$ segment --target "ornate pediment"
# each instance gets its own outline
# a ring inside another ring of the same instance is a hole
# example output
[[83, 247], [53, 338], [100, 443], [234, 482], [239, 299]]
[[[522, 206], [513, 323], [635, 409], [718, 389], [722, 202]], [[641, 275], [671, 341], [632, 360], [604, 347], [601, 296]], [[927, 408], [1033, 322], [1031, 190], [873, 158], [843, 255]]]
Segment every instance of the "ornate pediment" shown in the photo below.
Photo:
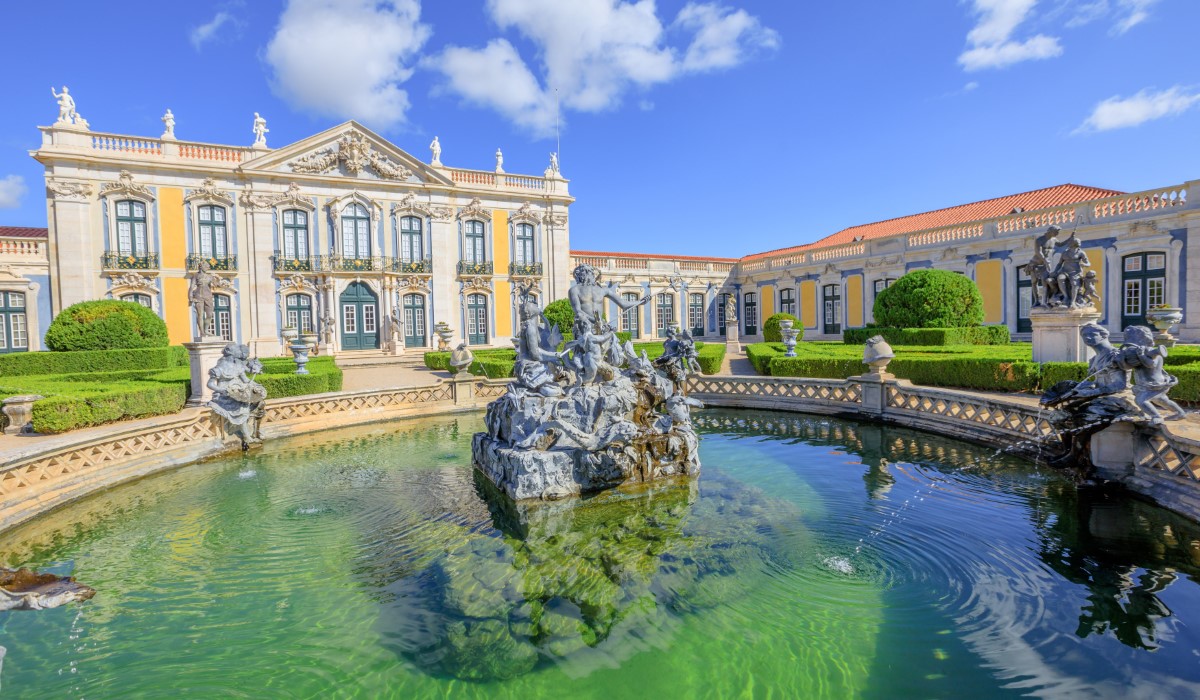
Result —
[[343, 133], [333, 145], [304, 155], [288, 162], [289, 166], [293, 172], [312, 174], [327, 174], [339, 166], [352, 177], [356, 177], [365, 170], [370, 170], [381, 179], [389, 180], [404, 181], [412, 177], [413, 172], [402, 164], [394, 161], [374, 147], [364, 134], [354, 129], [349, 129]]
[[460, 282], [460, 294], [480, 292], [491, 292], [493, 289], [493, 283], [490, 277], [476, 276], [463, 277]]
[[299, 208], [314, 212], [316, 207], [311, 200], [302, 196], [298, 185], [294, 182], [289, 184], [287, 193], [254, 193], [248, 185], [243, 191], [239, 198], [240, 203], [249, 210], [260, 209], [267, 209], [279, 206], [290, 208]]
[[52, 179], [48, 179], [46, 183], [48, 191], [57, 199], [68, 200], [85, 201], [91, 196], [93, 189], [89, 183], [77, 182], [69, 182]]
[[128, 272], [112, 278], [112, 285], [111, 292], [138, 292], [156, 294], [159, 290], [157, 285], [153, 279], [139, 274], [135, 272]]
[[536, 225], [540, 222], [542, 218], [534, 208], [530, 202], [525, 202], [515, 211], [509, 212], [509, 220], [514, 223], [527, 223]]
[[460, 220], [477, 219], [491, 221], [492, 217], [491, 211], [483, 207], [480, 198], [475, 197], [463, 208], [459, 211], [457, 216]]
[[111, 195], [128, 196], [149, 200], [153, 200], [154, 196], [148, 187], [134, 182], [132, 174], [127, 170], [121, 170], [117, 182], [111, 182], [103, 184], [100, 189], [100, 197], [106, 197]]
[[452, 209], [445, 207], [438, 207], [419, 200], [414, 193], [406, 193], [399, 202], [392, 205], [390, 212], [393, 217], [400, 216], [413, 216], [426, 217], [444, 221], [450, 220], [453, 215]]
[[281, 281], [280, 288], [281, 293], [287, 293], [304, 292], [313, 293], [317, 292], [317, 286], [313, 280], [297, 274], [289, 276]]
[[184, 198], [185, 203], [197, 200], [216, 202], [232, 207], [234, 203], [233, 199], [224, 191], [218, 188], [214, 179], [210, 177], [205, 179], [200, 187], [193, 190]]
[[429, 278], [414, 275], [399, 278], [395, 284], [397, 289], [406, 292], [420, 292], [429, 293], [431, 289]]

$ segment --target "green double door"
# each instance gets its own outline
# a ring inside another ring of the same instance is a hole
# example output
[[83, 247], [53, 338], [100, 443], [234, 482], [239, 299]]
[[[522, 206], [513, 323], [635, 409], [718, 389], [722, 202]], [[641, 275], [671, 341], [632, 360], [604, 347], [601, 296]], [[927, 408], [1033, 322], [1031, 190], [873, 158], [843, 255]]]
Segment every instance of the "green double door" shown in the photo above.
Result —
[[378, 305], [378, 298], [364, 282], [354, 282], [340, 295], [342, 329], [341, 346], [343, 350], [353, 350], [376, 349], [380, 348]]

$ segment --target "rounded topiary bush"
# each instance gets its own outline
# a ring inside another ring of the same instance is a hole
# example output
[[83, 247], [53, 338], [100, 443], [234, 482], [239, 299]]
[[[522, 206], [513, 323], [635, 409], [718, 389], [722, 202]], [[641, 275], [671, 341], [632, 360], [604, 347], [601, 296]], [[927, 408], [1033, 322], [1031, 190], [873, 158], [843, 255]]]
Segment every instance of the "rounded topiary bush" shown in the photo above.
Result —
[[543, 312], [547, 322], [551, 325], [557, 325], [560, 331], [567, 333], [571, 332], [574, 326], [575, 319], [575, 315], [568, 299], [563, 298], [552, 302], [546, 306]]
[[963, 275], [944, 270], [922, 269], [907, 273], [879, 293], [874, 304], [875, 323], [879, 326], [903, 328], [948, 328], [978, 326], [983, 322], [983, 300], [978, 288], [974, 282]]
[[45, 337], [47, 347], [54, 351], [102, 350], [165, 347], [169, 343], [166, 325], [153, 311], [137, 303], [117, 300], [99, 300], [74, 304], [58, 314], [51, 323]]
[[793, 328], [798, 328], [800, 324], [799, 319], [792, 314], [784, 313], [776, 313], [767, 318], [763, 327], [764, 342], [782, 342], [782, 337], [779, 322], [783, 320], [789, 320], [793, 321]]

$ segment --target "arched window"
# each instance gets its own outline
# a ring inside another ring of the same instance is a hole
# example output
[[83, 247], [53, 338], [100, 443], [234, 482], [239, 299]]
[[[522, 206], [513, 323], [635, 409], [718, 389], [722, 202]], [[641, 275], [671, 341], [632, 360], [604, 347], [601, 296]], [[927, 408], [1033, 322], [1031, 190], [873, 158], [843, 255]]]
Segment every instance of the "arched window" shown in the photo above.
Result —
[[674, 306], [674, 295], [670, 293], [658, 293], [656, 300], [656, 333], [658, 337], [665, 337], [667, 329], [677, 322], [676, 321]]
[[28, 328], [26, 312], [26, 297], [24, 293], [14, 292], [0, 292], [0, 354], [24, 351], [28, 350]]
[[400, 219], [400, 248], [402, 261], [408, 263], [424, 261], [424, 252], [422, 232], [422, 222], [418, 217], [407, 216]]
[[[640, 305], [622, 311], [621, 316], [621, 330], [630, 332], [635, 339], [640, 335], [640, 329], [639, 316], [641, 309]], [[622, 299], [626, 302], [636, 302], [640, 298], [638, 294], [630, 292], [626, 292], [622, 294]]]
[[535, 257], [534, 238], [534, 227], [529, 224], [524, 223], [515, 225], [515, 234], [514, 262], [518, 265], [531, 265], [536, 261]]
[[308, 213], [302, 210], [289, 209], [283, 212], [283, 256], [285, 260], [294, 261], [308, 261], [309, 253]]
[[220, 337], [228, 342], [233, 342], [231, 319], [231, 309], [230, 296], [223, 294], [215, 294], [214, 299], [214, 317], [210, 320], [206, 335]]
[[410, 293], [403, 296], [403, 314], [405, 343], [406, 347], [423, 347], [427, 344], [425, 340], [426, 332], [425, 299], [422, 294]]
[[484, 223], [480, 221], [466, 221], [464, 225], [465, 236], [464, 243], [463, 262], [474, 264], [479, 264], [486, 261], [484, 230]]
[[345, 258], [362, 259], [371, 258], [370, 231], [370, 218], [367, 209], [358, 203], [351, 203], [345, 207], [341, 218], [342, 254]]
[[120, 256], [141, 257], [146, 257], [148, 249], [146, 219], [146, 207], [144, 203], [132, 200], [124, 200], [116, 202], [117, 245]]
[[152, 299], [149, 295], [141, 293], [132, 293], [119, 296], [120, 300], [137, 303], [148, 308], [153, 308]]
[[305, 294], [291, 294], [285, 298], [286, 326], [294, 328], [303, 333], [313, 333], [312, 297]]
[[756, 335], [758, 331], [757, 294], [749, 292], [744, 295], [743, 304], [744, 326], [746, 335]]
[[468, 343], [472, 345], [486, 345], [488, 341], [488, 322], [487, 297], [482, 294], [472, 294], [467, 296], [467, 315]]
[[795, 289], [788, 287], [780, 289], [779, 298], [779, 309], [781, 313], [786, 313], [795, 316], [796, 312], [795, 293]]
[[688, 320], [689, 332], [694, 336], [704, 335], [704, 295], [700, 293], [689, 293], [688, 316]]
[[228, 255], [227, 236], [227, 222], [226, 211], [224, 207], [212, 205], [198, 206], [199, 249], [201, 257], [219, 260], [225, 259]]

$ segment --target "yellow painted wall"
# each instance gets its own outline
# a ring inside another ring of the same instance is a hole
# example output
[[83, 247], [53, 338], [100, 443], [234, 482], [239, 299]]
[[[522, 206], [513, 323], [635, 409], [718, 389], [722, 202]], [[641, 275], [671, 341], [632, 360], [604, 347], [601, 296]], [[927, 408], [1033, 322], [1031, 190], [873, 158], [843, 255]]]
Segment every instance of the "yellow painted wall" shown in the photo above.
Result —
[[175, 345], [192, 341], [192, 335], [190, 309], [188, 302], [188, 279], [181, 277], [166, 277], [162, 280], [163, 296], [164, 319], [167, 326], [170, 345]]
[[863, 275], [851, 275], [846, 280], [846, 296], [847, 326], [853, 328], [864, 327], [863, 282]]
[[508, 336], [512, 333], [512, 315], [510, 285], [508, 281], [499, 279], [499, 275], [507, 275], [510, 259], [509, 235], [506, 210], [492, 210], [493, 237], [492, 248], [494, 271], [497, 276], [493, 298], [496, 326], [492, 334]]
[[1003, 278], [1003, 263], [998, 260], [986, 260], [975, 264], [975, 280], [983, 299], [984, 323], [989, 324], [1003, 323], [1003, 297], [1004, 293]]
[[799, 284], [800, 296], [800, 316], [803, 328], [815, 328], [817, 324], [816, 303], [816, 283], [813, 281], [804, 281]]
[[761, 319], [761, 323], [763, 323], [774, 314], [775, 304], [775, 289], [773, 285], [768, 285], [760, 288], [761, 296], [761, 306], [762, 312]]
[[186, 234], [184, 218], [183, 190], [179, 188], [163, 188], [158, 189], [158, 210], [160, 229], [161, 263], [163, 270], [185, 270], [186, 250]]

